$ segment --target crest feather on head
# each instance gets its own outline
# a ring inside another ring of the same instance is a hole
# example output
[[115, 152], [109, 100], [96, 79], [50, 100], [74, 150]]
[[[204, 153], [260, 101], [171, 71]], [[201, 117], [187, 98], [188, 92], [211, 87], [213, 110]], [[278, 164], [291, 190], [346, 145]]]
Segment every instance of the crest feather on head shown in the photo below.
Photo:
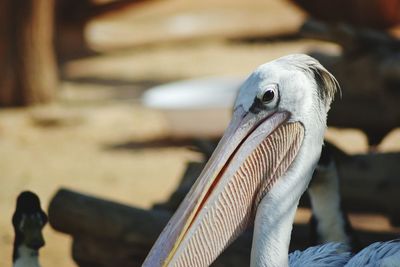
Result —
[[319, 61], [314, 58], [304, 54], [293, 54], [281, 58], [280, 60], [290, 61], [288, 62], [294, 67], [298, 68], [314, 77], [316, 83], [318, 88], [318, 95], [321, 100], [325, 105], [328, 111], [337, 91], [341, 92], [340, 91], [340, 86], [337, 80], [325, 67], [321, 65]]

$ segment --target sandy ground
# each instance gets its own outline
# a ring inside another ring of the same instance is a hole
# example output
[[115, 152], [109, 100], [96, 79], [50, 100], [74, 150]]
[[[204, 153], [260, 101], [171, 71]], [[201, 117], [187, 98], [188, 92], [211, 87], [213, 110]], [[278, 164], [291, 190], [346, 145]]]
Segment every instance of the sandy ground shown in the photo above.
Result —
[[[103, 19], [91, 25], [95, 30], [88, 33], [93, 47], [103, 48], [109, 52], [89, 58], [74, 60], [63, 65], [61, 70], [63, 79], [60, 85], [60, 97], [55, 105], [25, 109], [0, 109], [0, 209], [2, 213], [0, 217], [0, 266], [10, 266], [13, 237], [11, 218], [14, 209], [16, 196], [23, 190], [34, 190], [40, 197], [45, 210], [51, 198], [60, 187], [66, 187], [136, 206], [147, 208], [155, 202], [164, 200], [176, 186], [187, 161], [199, 159], [199, 155], [189, 149], [175, 147], [139, 149], [124, 149], [124, 144], [131, 142], [140, 142], [168, 135], [168, 126], [162, 114], [142, 107], [138, 101], [141, 92], [151, 86], [179, 79], [215, 75], [246, 75], [259, 64], [285, 54], [306, 51], [313, 46], [333, 52], [338, 51], [337, 46], [314, 41], [280, 40], [269, 43], [256, 43], [248, 44], [220, 41], [213, 38], [189, 42], [166, 44], [120, 50], [110, 49], [115, 41], [109, 43], [98, 37], [102, 27], [109, 31], [113, 22], [116, 28], [125, 30], [136, 22], [144, 28], [157, 26], [146, 24], [146, 15], [156, 17], [163, 7], [169, 15], [180, 11], [162, 3], [161, 7], [156, 6], [138, 15], [131, 20], [127, 10], [119, 16]], [[68, 236], [56, 232], [47, 226], [44, 231], [47, 244], [41, 251], [42, 266], [75, 267], [70, 255], [70, 240]], [[367, 151], [365, 136], [357, 130], [340, 130], [330, 129], [328, 137], [349, 153], [358, 153]], [[367, 219], [358, 217], [353, 220], [359, 227], [370, 228], [387, 231], [391, 230], [386, 218], [375, 217], [375, 225], [365, 225]], [[379, 149], [393, 151], [400, 150], [400, 130], [396, 130], [385, 140]], [[298, 221], [306, 221], [309, 215], [308, 211], [303, 210], [299, 213]], [[132, 39], [120, 37], [124, 47], [137, 41]], [[269, 12], [266, 4], [256, 8]], [[170, 1], [178, 5], [181, 1]], [[124, 28], [119, 27], [125, 21]]]

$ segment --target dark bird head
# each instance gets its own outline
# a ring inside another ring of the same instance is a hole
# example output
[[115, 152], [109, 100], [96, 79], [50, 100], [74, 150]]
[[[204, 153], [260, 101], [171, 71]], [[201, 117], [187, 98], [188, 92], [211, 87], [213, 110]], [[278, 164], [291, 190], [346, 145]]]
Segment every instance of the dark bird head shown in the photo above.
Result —
[[[18, 196], [17, 200], [16, 209], [13, 215], [12, 221], [15, 233], [15, 238], [14, 247], [18, 247], [22, 245], [37, 251], [46, 244], [45, 243], [42, 233], [42, 229], [46, 224], [48, 219], [46, 214], [41, 208], [39, 199], [37, 195], [32, 192], [28, 191], [24, 191]], [[14, 254], [14, 259], [16, 256]]]

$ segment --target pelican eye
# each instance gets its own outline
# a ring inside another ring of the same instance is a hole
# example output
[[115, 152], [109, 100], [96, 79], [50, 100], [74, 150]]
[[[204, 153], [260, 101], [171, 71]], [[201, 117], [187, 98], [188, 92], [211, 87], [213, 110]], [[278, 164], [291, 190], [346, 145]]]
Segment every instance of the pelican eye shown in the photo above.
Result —
[[278, 84], [272, 83], [261, 87], [258, 91], [253, 103], [249, 110], [254, 113], [258, 113], [261, 110], [270, 109], [274, 109], [272, 108], [276, 107], [279, 102], [279, 89]]
[[275, 86], [268, 86], [264, 91], [262, 94], [261, 99], [261, 101], [265, 104], [267, 104], [271, 102], [275, 99], [276, 91], [276, 90]]
[[275, 95], [275, 90], [273, 88], [269, 88], [267, 89], [266, 89], [262, 96], [262, 99], [261, 99], [264, 104], [266, 104], [272, 101], [273, 99], [274, 101]]

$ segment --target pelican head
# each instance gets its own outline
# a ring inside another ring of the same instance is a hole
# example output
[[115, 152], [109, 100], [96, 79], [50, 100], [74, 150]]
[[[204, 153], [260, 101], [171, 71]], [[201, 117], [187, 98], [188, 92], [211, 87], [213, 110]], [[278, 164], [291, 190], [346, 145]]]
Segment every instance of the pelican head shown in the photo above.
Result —
[[[336, 79], [316, 60], [306, 55], [296, 54], [280, 58], [260, 66], [251, 74], [241, 87], [234, 105], [233, 117], [211, 158], [186, 197], [161, 234], [144, 262], [143, 266], [209, 266], [218, 256], [249, 224], [255, 221], [255, 234], [252, 251], [252, 265], [257, 265], [258, 259], [264, 255], [263, 250], [279, 251], [279, 246], [287, 246], [290, 240], [278, 241], [279, 231], [292, 225], [295, 208], [301, 195], [307, 186], [320, 155], [326, 126], [327, 113], [338, 86]], [[257, 232], [257, 225], [264, 223], [268, 226], [267, 230]]]

